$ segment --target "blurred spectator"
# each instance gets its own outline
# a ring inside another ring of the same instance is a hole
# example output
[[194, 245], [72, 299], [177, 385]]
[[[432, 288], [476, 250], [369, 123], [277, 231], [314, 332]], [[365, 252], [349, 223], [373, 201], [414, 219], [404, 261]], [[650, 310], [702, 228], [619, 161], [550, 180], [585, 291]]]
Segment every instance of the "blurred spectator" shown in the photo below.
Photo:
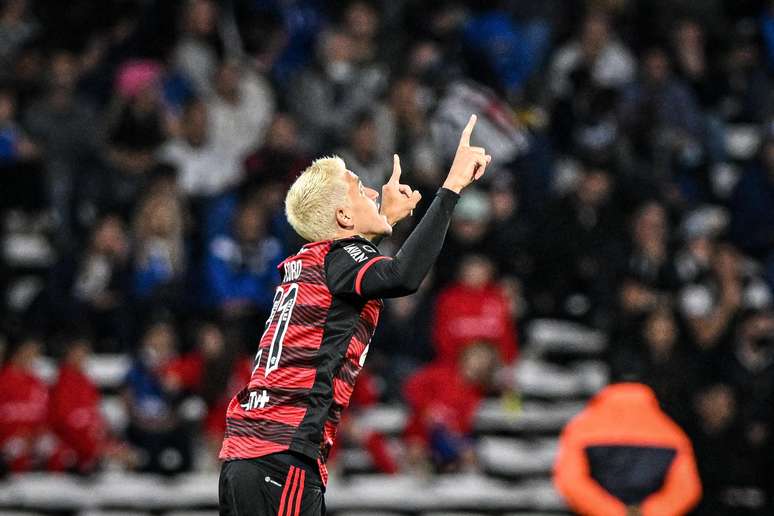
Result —
[[377, 40], [380, 29], [380, 12], [372, 1], [356, 0], [348, 3], [343, 14], [343, 28], [351, 39], [356, 61], [360, 63], [374, 62], [377, 58], [380, 50]]
[[304, 67], [313, 59], [315, 44], [321, 31], [325, 30], [330, 20], [330, 13], [323, 9], [323, 5], [314, 0], [304, 0], [297, 2], [278, 2], [274, 0], [262, 0], [253, 3], [256, 8], [254, 16], [244, 16], [236, 21], [243, 20], [240, 28], [248, 53], [255, 53], [254, 57], [256, 65], [265, 70], [270, 70], [279, 90], [284, 90], [293, 79], [298, 71]]
[[108, 214], [101, 218], [93, 229], [88, 243], [82, 253], [69, 253], [52, 269], [48, 292], [48, 317], [55, 321], [86, 321], [94, 332], [96, 349], [101, 352], [116, 352], [130, 350], [132, 318], [128, 302], [131, 282], [131, 274], [128, 261], [129, 245], [123, 222], [115, 214]]
[[769, 280], [774, 287], [774, 219], [771, 215], [774, 211], [774, 121], [769, 126], [762, 149], [760, 161], [756, 162], [744, 172], [732, 197], [732, 233], [735, 241], [742, 250], [763, 261], [768, 270]]
[[239, 206], [233, 216], [230, 232], [216, 237], [209, 245], [205, 263], [208, 293], [211, 304], [229, 318], [253, 317], [256, 313], [267, 315], [271, 307], [274, 290], [279, 278], [276, 267], [284, 257], [282, 246], [278, 240], [267, 233], [268, 218], [265, 208], [254, 199], [247, 197]]
[[494, 269], [491, 260], [479, 255], [467, 255], [460, 263], [456, 282], [451, 284], [439, 293], [434, 310], [433, 338], [436, 351], [436, 362], [454, 364], [459, 360], [460, 355], [471, 341], [482, 340], [489, 342], [497, 352], [499, 360], [510, 364], [517, 355], [517, 344], [515, 323], [510, 312], [508, 301], [502, 288], [495, 282]]
[[49, 397], [48, 388], [38, 376], [35, 371], [36, 362], [40, 356], [42, 343], [36, 336], [27, 335], [12, 343], [6, 353], [6, 358], [0, 370], [0, 392], [4, 393], [0, 400], [0, 471], [20, 472], [46, 468], [48, 460], [54, 452], [54, 443], [48, 433], [47, 406]]
[[489, 198], [482, 191], [470, 189], [459, 201], [455, 209], [442, 252], [435, 265], [436, 281], [437, 286], [443, 286], [455, 278], [459, 270], [460, 257], [469, 254], [479, 254], [481, 248], [485, 246], [491, 215], [491, 207]]
[[561, 152], [575, 154], [583, 158], [592, 156], [601, 161], [610, 161], [627, 170], [624, 164], [628, 165], [629, 150], [623, 143], [623, 134], [617, 110], [617, 103], [621, 92], [608, 87], [598, 87], [585, 81], [581, 78], [577, 79], [578, 84], [575, 93], [571, 96], [558, 99], [552, 111], [551, 130], [551, 137]]
[[[422, 193], [423, 197], [431, 198], [441, 181], [442, 168], [444, 164], [434, 144], [429, 115], [435, 99], [434, 92], [415, 77], [407, 75], [396, 78], [388, 89], [387, 98], [373, 109], [373, 116], [376, 130], [375, 143], [378, 155], [389, 156], [398, 153], [403, 164], [404, 181]], [[420, 203], [415, 215], [417, 221], [429, 204]], [[406, 226], [398, 226], [398, 232]]]
[[19, 94], [20, 105], [22, 113], [32, 102], [34, 102], [44, 94], [45, 89], [44, 78], [44, 71], [48, 64], [45, 59], [43, 50], [40, 46], [30, 42], [21, 49], [12, 68], [14, 75], [12, 82]]
[[109, 122], [108, 133], [109, 146], [108, 159], [116, 171], [112, 195], [121, 204], [130, 204], [135, 200], [146, 174], [154, 166], [156, 151], [165, 140], [164, 113], [161, 101], [161, 79], [162, 69], [159, 63], [149, 60], [139, 60], [125, 63], [119, 70], [116, 79], [116, 90], [112, 108], [112, 118]]
[[669, 234], [668, 215], [663, 205], [656, 201], [650, 201], [638, 208], [633, 217], [632, 239], [628, 262], [628, 275], [635, 278], [645, 285], [661, 292], [667, 292], [673, 287], [674, 282], [669, 244]]
[[241, 159], [226, 142], [219, 141], [210, 129], [210, 114], [206, 103], [199, 99], [191, 99], [184, 108], [182, 120], [181, 135], [171, 139], [161, 148], [159, 155], [160, 160], [171, 164], [179, 170], [178, 182], [184, 195], [194, 197], [211, 197], [222, 193], [234, 186], [240, 181], [243, 173]]
[[754, 427], [745, 427], [734, 389], [727, 384], [714, 381], [704, 386], [694, 396], [695, 423], [691, 432], [696, 451], [698, 466], [704, 488], [704, 496], [695, 514], [700, 515], [731, 514], [748, 515], [762, 515], [770, 512], [772, 504], [770, 481], [772, 468], [770, 448], [766, 448], [760, 437], [770, 438]]
[[701, 495], [701, 486], [690, 441], [681, 429], [659, 409], [658, 402], [652, 390], [642, 384], [622, 383], [607, 387], [597, 394], [580, 414], [570, 421], [563, 431], [554, 470], [554, 483], [573, 510], [581, 514], [642, 515], [684, 514], [696, 505]]
[[138, 468], [142, 471], [169, 474], [190, 470], [192, 464], [191, 443], [189, 432], [178, 412], [178, 397], [173, 385], [167, 385], [163, 373], [175, 356], [177, 344], [173, 326], [166, 322], [154, 322], [147, 327], [141, 341], [137, 354], [125, 380], [124, 389], [124, 397], [130, 418], [126, 436], [130, 443], [138, 448], [140, 453]]
[[[94, 170], [101, 152], [97, 116], [92, 106], [76, 95], [76, 87], [80, 72], [75, 56], [71, 52], [59, 51], [52, 56], [49, 68], [50, 75], [42, 98], [34, 102], [27, 110], [24, 117], [24, 125], [29, 131], [31, 137], [41, 149], [46, 171], [49, 201], [52, 205], [62, 241], [66, 241], [71, 231], [75, 216], [79, 211], [79, 203], [95, 202], [94, 196], [104, 197], [105, 182]], [[85, 191], [91, 196], [84, 196]]]
[[22, 131], [15, 121], [17, 113], [17, 103], [14, 92], [10, 90], [5, 90], [0, 92], [0, 166], [7, 166], [15, 163], [19, 161], [26, 161], [35, 157], [38, 152], [36, 147]]
[[694, 341], [699, 349], [710, 350], [727, 345], [739, 316], [744, 309], [758, 309], [770, 305], [773, 299], [771, 288], [763, 281], [756, 266], [740, 255], [734, 247], [728, 244], [720, 244], [715, 247], [712, 257], [711, 269], [706, 275], [700, 276], [680, 291], [680, 302], [682, 314], [687, 320], [689, 329]]
[[[715, 488], [715, 496], [708, 501], [707, 508], [713, 507], [713, 503], [725, 508], [729, 513], [748, 514], [767, 514], [774, 508], [774, 485], [771, 481], [774, 474], [774, 388], [774, 312], [770, 306], [767, 310], [748, 311], [738, 325], [732, 352], [723, 363], [724, 375], [731, 383], [736, 395], [731, 399], [730, 422], [714, 430], [706, 427], [698, 429], [707, 446], [700, 457], [700, 465], [704, 462], [707, 467], [706, 475]], [[697, 401], [701, 420], [709, 423], [718, 416], [709, 412], [716, 411], [723, 414], [723, 406], [716, 406], [712, 398], [708, 399], [706, 391]], [[726, 448], [716, 456], [709, 446]]]
[[521, 204], [517, 191], [508, 179], [493, 184], [489, 194], [492, 220], [485, 241], [486, 254], [494, 258], [497, 269], [504, 275], [513, 275], [525, 279], [532, 273], [534, 266], [534, 259], [531, 239], [533, 239], [532, 222]]
[[322, 149], [341, 143], [354, 123], [359, 113], [373, 105], [385, 87], [385, 73], [376, 65], [359, 63], [355, 46], [350, 35], [335, 29], [321, 35], [318, 48], [318, 62], [306, 68], [292, 81], [288, 95], [289, 104], [300, 125], [306, 147], [315, 153]]
[[357, 173], [364, 185], [378, 190], [385, 183], [392, 169], [392, 161], [389, 155], [380, 153], [380, 147], [377, 142], [377, 128], [372, 113], [363, 112], [353, 121], [353, 125], [349, 131], [347, 146], [341, 149], [337, 153], [347, 164], [349, 168]]
[[691, 89], [702, 107], [711, 109], [716, 107], [721, 94], [722, 80], [712, 68], [709, 43], [706, 39], [706, 30], [698, 21], [691, 19], [683, 19], [676, 24], [672, 36], [672, 53], [674, 57], [675, 72]]
[[[440, 41], [432, 39], [419, 39], [409, 44], [406, 54], [406, 61], [404, 65], [407, 73], [415, 77], [428, 87], [433, 88], [450, 80], [460, 76], [460, 63], [453, 62], [451, 57], [452, 51]], [[458, 11], [450, 7], [442, 16], [452, 19], [458, 15]]]
[[622, 212], [617, 204], [618, 197], [614, 180], [609, 170], [594, 164], [587, 164], [582, 171], [576, 190], [553, 202], [546, 210], [542, 235], [536, 242], [535, 254], [544, 258], [538, 262], [534, 277], [540, 279], [531, 286], [536, 310], [540, 313], [563, 315], [597, 324], [604, 325], [613, 304], [615, 272], [624, 261]]
[[611, 364], [614, 376], [628, 380], [642, 382], [653, 390], [664, 412], [680, 424], [690, 420], [690, 397], [696, 381], [696, 368], [683, 344], [677, 320], [672, 309], [662, 306], [654, 309], [647, 314], [635, 335], [626, 334], [625, 341], [617, 342], [615, 348], [611, 350]]
[[46, 193], [39, 169], [33, 166], [40, 154], [38, 146], [29, 138], [24, 130], [17, 122], [17, 94], [11, 89], [0, 89], [0, 172], [3, 176], [5, 188], [0, 197], [3, 205], [9, 207], [13, 206], [35, 209], [45, 205], [45, 200], [40, 197]]
[[91, 353], [90, 341], [84, 336], [73, 335], [61, 342], [64, 348], [57, 379], [51, 388], [48, 410], [48, 416], [52, 430], [61, 443], [63, 450], [59, 453], [58, 469], [86, 474], [93, 472], [99, 468], [101, 461], [108, 451], [109, 446], [107, 426], [101, 412], [101, 394], [86, 373], [86, 363]]
[[182, 15], [182, 34], [173, 52], [175, 65], [180, 70], [192, 81], [199, 95], [208, 95], [212, 90], [212, 80], [216, 71], [219, 56], [222, 50], [217, 28], [218, 10], [217, 4], [210, 0], [187, 0], [183, 5], [184, 11]]
[[680, 286], [692, 283], [707, 275], [711, 269], [712, 261], [722, 227], [709, 213], [699, 210], [686, 214], [680, 229], [683, 237], [682, 247], [675, 252], [674, 265], [676, 279]]
[[733, 25], [729, 39], [729, 48], [722, 61], [723, 79], [721, 83], [723, 94], [719, 107], [722, 118], [732, 123], [763, 123], [770, 117], [774, 108], [774, 94], [772, 94], [772, 79], [765, 66], [754, 25], [741, 21]]
[[182, 204], [176, 197], [162, 193], [149, 194], [140, 204], [134, 220], [134, 290], [137, 298], [146, 299], [161, 295], [171, 295], [171, 299], [177, 299], [173, 291], [179, 289], [186, 267], [186, 251], [184, 243], [184, 217]]
[[667, 214], [663, 205], [656, 201], [648, 201], [639, 207], [632, 218], [631, 239], [630, 247], [619, 292], [620, 318], [618, 322], [619, 329], [625, 332], [630, 329], [627, 325], [660, 306], [664, 309], [669, 303], [671, 290], [675, 287], [675, 278], [669, 245], [668, 223]]
[[14, 59], [26, 43], [35, 37], [40, 32], [40, 26], [31, 14], [28, 0], [9, 0], [4, 4], [0, 13], [0, 61], [5, 73], [11, 69]]
[[253, 150], [262, 144], [274, 112], [274, 95], [267, 81], [253, 70], [241, 65], [236, 61], [226, 60], [220, 64], [214, 80], [214, 94], [207, 100], [208, 124], [208, 133], [215, 141], [217, 146], [222, 148], [240, 162]]
[[584, 80], [600, 88], [621, 89], [635, 79], [636, 63], [631, 53], [621, 41], [616, 38], [608, 14], [596, 11], [588, 14], [584, 20], [579, 36], [564, 46], [558, 49], [552, 60], [550, 68], [549, 82], [553, 96], [557, 98], [570, 98], [575, 91], [587, 86], [577, 81]]
[[694, 165], [704, 157], [703, 137], [705, 128], [704, 120], [693, 92], [673, 74], [670, 60], [666, 52], [660, 48], [651, 48], [643, 56], [639, 80], [624, 91], [621, 103], [621, 117], [627, 133], [638, 155], [648, 160], [656, 160], [657, 164], [671, 165], [672, 158], [676, 156], [687, 164]]
[[612, 7], [603, 11], [607, 6], [597, 6], [592, 8], [581, 21], [577, 35], [556, 50], [547, 71], [547, 89], [541, 94], [548, 97], [551, 110], [551, 137], [561, 150], [566, 149], [582, 153], [581, 157], [595, 156], [598, 160], [614, 152], [621, 152], [625, 147], [615, 144], [620, 137], [620, 122], [615, 111], [620, 93], [635, 80], [637, 62], [625, 43], [615, 33]]
[[473, 74], [479, 77], [491, 76], [490, 85], [512, 98], [519, 94], [530, 76], [540, 64], [549, 38], [547, 26], [520, 27], [509, 13], [498, 5], [505, 2], [493, 2], [475, 2], [475, 9], [462, 28], [463, 41], [474, 69]]
[[763, 450], [771, 440], [772, 424], [774, 424], [774, 407], [770, 404], [774, 397], [774, 310], [770, 306], [768, 309], [748, 311], [740, 322], [735, 336], [732, 355], [724, 364], [728, 377], [738, 389], [740, 411], [751, 426], [759, 427], [756, 445]]
[[374, 110], [374, 121], [376, 125], [377, 136], [374, 143], [378, 146], [379, 154], [388, 156], [397, 153], [409, 160], [415, 160], [423, 153], [434, 153], [430, 132], [428, 113], [429, 104], [432, 100], [432, 93], [422, 86], [418, 80], [411, 76], [403, 76], [394, 81], [389, 89], [387, 99]]
[[725, 29], [724, 21], [735, 16], [744, 16], [746, 8], [749, 8], [750, 3], [741, 2], [737, 3], [740, 12], [736, 12], [721, 0], [707, 0], [701, 3], [696, 3], [689, 0], [649, 0], [645, 2], [634, 2], [638, 5], [636, 29], [643, 34], [638, 37], [645, 41], [655, 41], [673, 26], [675, 20], [685, 17], [697, 20], [713, 35], [720, 33]]
[[437, 361], [420, 370], [405, 383], [404, 395], [411, 411], [411, 416], [406, 428], [406, 436], [410, 462], [420, 466], [427, 462], [438, 472], [466, 470], [476, 467], [476, 460], [472, 435], [474, 418], [480, 402], [486, 394], [492, 390], [496, 366], [501, 363], [497, 349], [485, 341], [471, 341], [457, 356], [457, 361]]
[[196, 348], [191, 352], [172, 359], [164, 368], [164, 385], [172, 392], [183, 392], [200, 396], [208, 408], [203, 422], [203, 426], [207, 447], [215, 461], [221, 447], [226, 425], [225, 415], [228, 404], [233, 396], [249, 382], [252, 369], [252, 361], [232, 345], [227, 345], [224, 334], [216, 323], [204, 323], [198, 329], [196, 336]]
[[264, 144], [245, 159], [244, 167], [248, 184], [252, 186], [268, 182], [278, 181], [285, 185], [289, 185], [306, 167], [310, 161], [306, 156], [301, 147], [298, 124], [294, 118], [288, 113], [277, 113], [274, 118], [268, 130]]

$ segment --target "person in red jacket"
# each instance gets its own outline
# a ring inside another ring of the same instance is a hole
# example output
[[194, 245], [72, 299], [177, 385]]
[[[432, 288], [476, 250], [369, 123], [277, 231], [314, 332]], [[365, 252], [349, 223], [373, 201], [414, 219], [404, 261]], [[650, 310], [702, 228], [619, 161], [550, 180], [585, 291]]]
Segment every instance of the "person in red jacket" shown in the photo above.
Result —
[[59, 440], [62, 447], [50, 469], [75, 471], [88, 474], [96, 469], [107, 450], [108, 436], [107, 427], [100, 408], [101, 394], [86, 373], [84, 369], [91, 350], [90, 341], [84, 336], [72, 336], [64, 339], [65, 353], [61, 362], [58, 377], [50, 392], [48, 419], [52, 430]]
[[226, 410], [230, 400], [250, 378], [253, 365], [250, 357], [230, 351], [221, 328], [216, 323], [208, 322], [200, 326], [197, 332], [197, 348], [191, 352], [175, 358], [164, 368], [164, 383], [166, 388], [172, 392], [183, 391], [201, 396], [208, 407], [203, 423], [203, 430], [212, 451], [216, 456], [222, 442], [226, 424]]
[[53, 444], [47, 433], [47, 419], [48, 387], [34, 372], [33, 367], [40, 354], [41, 344], [40, 340], [33, 336], [26, 336], [12, 343], [7, 353], [7, 359], [0, 370], [0, 462], [4, 463], [0, 469], [7, 469], [13, 472], [21, 472], [37, 469], [44, 466]]
[[404, 397], [411, 411], [405, 434], [411, 461], [421, 463], [429, 461], [439, 471], [452, 471], [475, 466], [475, 457], [471, 437], [475, 416], [480, 402], [493, 385], [494, 375], [499, 358], [496, 348], [487, 342], [474, 342], [468, 344], [458, 356], [458, 363], [437, 360], [419, 371], [407, 381], [404, 387]]
[[675, 516], [685, 514], [697, 504], [701, 495], [701, 487], [691, 443], [681, 428], [661, 410], [655, 395], [649, 387], [638, 383], [619, 383], [607, 387], [598, 393], [581, 413], [568, 423], [561, 435], [558, 455], [554, 468], [554, 483], [572, 510], [582, 515], [601, 516]]
[[477, 255], [472, 255], [463, 259], [458, 274], [458, 280], [447, 287], [439, 294], [436, 304], [433, 338], [436, 349], [436, 360], [452, 364], [456, 364], [460, 352], [466, 344], [474, 340], [486, 340], [494, 345], [504, 363], [511, 363], [516, 357], [518, 347], [515, 322], [510, 312], [509, 302], [503, 289], [494, 282], [494, 268], [490, 259]]

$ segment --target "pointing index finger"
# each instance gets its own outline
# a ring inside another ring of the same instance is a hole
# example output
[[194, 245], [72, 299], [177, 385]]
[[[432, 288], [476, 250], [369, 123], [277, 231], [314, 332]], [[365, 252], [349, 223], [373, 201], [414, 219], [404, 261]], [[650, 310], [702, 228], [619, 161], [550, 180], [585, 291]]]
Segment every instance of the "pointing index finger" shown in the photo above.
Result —
[[477, 116], [474, 114], [472, 114], [467, 124], [463, 130], [462, 133], [459, 146], [462, 147], [466, 147], [470, 145], [470, 137], [477, 120]]
[[393, 154], [393, 169], [392, 174], [389, 180], [390, 183], [398, 183], [400, 179], [401, 174], [401, 170], [400, 161], [398, 154]]

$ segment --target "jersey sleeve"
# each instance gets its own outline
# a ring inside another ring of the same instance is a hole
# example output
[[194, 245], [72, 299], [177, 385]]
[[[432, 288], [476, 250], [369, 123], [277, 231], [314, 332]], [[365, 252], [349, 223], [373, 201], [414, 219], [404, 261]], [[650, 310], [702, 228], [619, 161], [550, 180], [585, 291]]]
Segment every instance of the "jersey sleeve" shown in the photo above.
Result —
[[382, 256], [371, 242], [355, 239], [337, 242], [326, 258], [330, 289], [333, 294], [353, 293], [366, 299], [387, 298], [404, 296], [415, 293], [440, 253], [455, 205], [460, 196], [456, 193], [441, 187], [423, 217], [393, 258]]
[[328, 254], [325, 261], [326, 281], [331, 293], [335, 295], [350, 295], [363, 296], [362, 287], [363, 278], [366, 272], [378, 262], [393, 259], [380, 253], [375, 245], [355, 240], [337, 244]]

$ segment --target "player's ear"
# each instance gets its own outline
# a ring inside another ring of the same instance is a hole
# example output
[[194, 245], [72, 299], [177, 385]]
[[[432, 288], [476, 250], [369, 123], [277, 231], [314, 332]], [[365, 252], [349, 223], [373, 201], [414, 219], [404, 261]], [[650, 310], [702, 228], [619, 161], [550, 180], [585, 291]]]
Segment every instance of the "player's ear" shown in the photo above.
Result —
[[336, 218], [337, 224], [341, 229], [345, 229], [350, 230], [354, 228], [354, 221], [351, 213], [349, 209], [342, 207], [336, 209]]

